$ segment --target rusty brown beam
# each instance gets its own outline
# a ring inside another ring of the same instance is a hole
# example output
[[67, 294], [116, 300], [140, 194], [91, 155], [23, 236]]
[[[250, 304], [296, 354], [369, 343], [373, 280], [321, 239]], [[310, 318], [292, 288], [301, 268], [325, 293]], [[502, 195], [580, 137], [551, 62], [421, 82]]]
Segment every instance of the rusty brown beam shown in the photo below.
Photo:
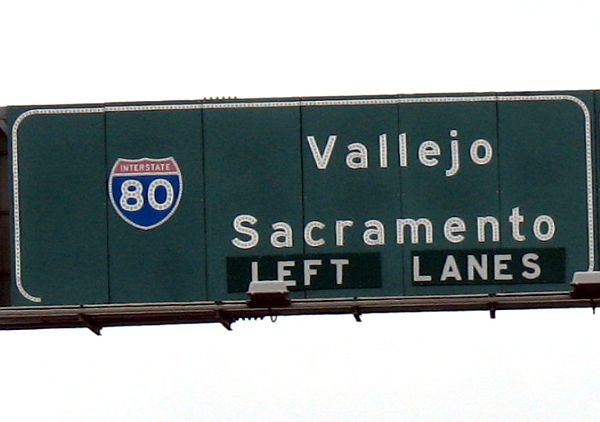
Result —
[[568, 292], [551, 293], [477, 295], [459, 296], [395, 297], [340, 299], [293, 299], [288, 306], [255, 308], [249, 307], [245, 301], [202, 302], [186, 303], [118, 305], [97, 305], [53, 307], [0, 308], [0, 330], [86, 327], [97, 333], [104, 327], [195, 323], [220, 323], [229, 329], [235, 320], [283, 316], [349, 314], [360, 320], [360, 315], [373, 313], [409, 312], [472, 311], [488, 311], [493, 319], [500, 310], [547, 309], [568, 308], [595, 308], [600, 301], [599, 299], [573, 299]]

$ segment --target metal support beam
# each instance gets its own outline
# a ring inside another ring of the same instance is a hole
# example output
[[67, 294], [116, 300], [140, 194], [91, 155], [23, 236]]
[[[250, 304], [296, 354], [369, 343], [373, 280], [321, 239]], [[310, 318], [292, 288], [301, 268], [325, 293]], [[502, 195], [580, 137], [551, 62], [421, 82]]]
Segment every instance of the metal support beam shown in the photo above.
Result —
[[498, 310], [552, 309], [565, 308], [590, 308], [595, 309], [598, 305], [598, 299], [582, 298], [572, 298], [568, 292], [549, 292], [547, 293], [522, 293], [518, 294], [498, 293], [492, 296], [485, 294], [471, 295], [406, 297], [306, 299], [292, 299], [289, 305], [278, 307], [250, 307], [242, 300], [216, 302], [172, 303], [113, 305], [98, 305], [39, 307], [0, 307], [0, 330], [51, 328], [72, 328], [85, 326], [98, 336], [102, 328], [114, 326], [125, 326], [194, 323], [221, 323], [227, 330], [231, 330], [233, 322], [239, 319], [254, 319], [266, 317], [301, 315], [332, 315], [351, 314], [359, 322], [363, 314], [375, 313], [453, 311], [478, 311], [489, 312], [490, 317], [494, 318]]
[[234, 322], [232, 318], [228, 317], [225, 312], [221, 309], [217, 309], [217, 316], [218, 320], [228, 331], [232, 331], [232, 323]]
[[[489, 310], [491, 320], [496, 318], [496, 302], [493, 300], [489, 302]], [[491, 298], [495, 298], [496, 295], [492, 293], [488, 295]]]
[[8, 126], [6, 121], [7, 117], [7, 111], [6, 107], [0, 107], [0, 133], [1, 136], [5, 141], [8, 137]]
[[79, 314], [78, 316], [80, 321], [82, 322], [84, 326], [90, 330], [95, 334], [100, 337], [102, 327], [96, 323], [93, 319], [88, 316], [84, 314]]
[[357, 323], [358, 322], [362, 322], [361, 317], [361, 313], [359, 308], [356, 304], [353, 308], [353, 315]]

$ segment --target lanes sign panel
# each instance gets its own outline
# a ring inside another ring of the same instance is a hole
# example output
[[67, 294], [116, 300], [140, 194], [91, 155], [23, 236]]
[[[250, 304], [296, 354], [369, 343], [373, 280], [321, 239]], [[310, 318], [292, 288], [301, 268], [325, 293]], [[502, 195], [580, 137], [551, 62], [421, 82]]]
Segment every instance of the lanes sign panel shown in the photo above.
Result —
[[243, 299], [251, 280], [283, 280], [294, 298], [331, 298], [417, 296], [517, 292], [568, 291], [574, 271], [594, 271], [597, 265], [596, 186], [595, 91], [544, 93], [518, 93], [253, 100], [234, 100], [65, 107], [8, 107], [11, 135], [14, 272], [11, 300], [13, 305], [54, 305], [100, 303], [143, 303]]

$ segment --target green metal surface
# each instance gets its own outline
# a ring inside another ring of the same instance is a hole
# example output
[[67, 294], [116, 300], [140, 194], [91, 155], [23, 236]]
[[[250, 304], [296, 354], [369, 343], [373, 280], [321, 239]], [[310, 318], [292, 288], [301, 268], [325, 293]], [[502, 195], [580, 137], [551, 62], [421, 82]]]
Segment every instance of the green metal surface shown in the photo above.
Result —
[[[595, 148], [595, 91], [563, 93], [439, 95], [265, 100], [243, 100], [50, 107], [9, 107], [11, 171], [13, 274], [11, 305], [176, 302], [244, 299], [248, 283], [253, 279], [286, 279], [293, 298], [374, 297], [556, 291], [568, 291], [573, 271], [595, 270], [597, 253], [595, 168], [598, 158]], [[160, 172], [120, 176], [133, 184], [119, 191], [127, 200], [110, 191], [116, 160], [167, 159], [175, 159], [181, 174], [181, 199], [164, 220], [152, 227], [138, 227], [122, 216], [128, 206], [135, 221], [138, 202], [152, 213], [173, 199]], [[163, 187], [138, 193], [134, 183], [145, 178]]]
[[[398, 114], [396, 105], [323, 106], [302, 107], [302, 139], [304, 199], [304, 225], [314, 220], [323, 223], [326, 227], [314, 230], [314, 237], [324, 240], [324, 245], [316, 247], [305, 244], [304, 253], [360, 253], [377, 252], [382, 254], [381, 261], [382, 288], [347, 289], [343, 293], [349, 297], [362, 296], [403, 294], [402, 277], [402, 260], [403, 250], [394, 246], [394, 234], [389, 230], [401, 209], [401, 180], [397, 157]], [[365, 222], [377, 220], [387, 228], [382, 237], [387, 246], [369, 246], [363, 240]], [[326, 168], [318, 168], [316, 159], [323, 156], [330, 137], [335, 135], [336, 139]], [[307, 297], [327, 297], [340, 296], [341, 290], [328, 290], [310, 291]], [[385, 135], [387, 140], [387, 153], [382, 163], [380, 156], [380, 135]], [[313, 136], [318, 150], [313, 153], [307, 140], [309, 136]], [[341, 235], [336, 229], [336, 225], [343, 227]]]
[[[402, 172], [403, 188], [402, 193], [403, 207], [402, 218], [428, 218], [433, 226], [433, 243], [426, 244], [422, 235], [419, 244], [408, 242], [402, 246], [405, 251], [404, 265], [406, 293], [410, 295], [446, 294], [481, 293], [492, 291], [497, 287], [473, 285], [469, 286], [453, 285], [414, 285], [412, 254], [413, 250], [449, 250], [501, 246], [488, 243], [480, 244], [477, 239], [476, 218], [482, 216], [499, 216], [498, 179], [498, 155], [493, 153], [490, 162], [484, 165], [474, 164], [470, 156], [470, 148], [476, 140], [485, 139], [491, 146], [493, 151], [497, 153], [496, 103], [485, 100], [489, 95], [484, 94], [475, 96], [463, 101], [450, 96], [446, 97], [448, 102], [438, 103], [436, 98], [423, 98], [415, 103], [400, 104], [399, 109], [401, 132], [407, 134], [408, 161]], [[465, 237], [463, 241], [456, 243], [448, 241], [444, 233], [444, 226], [450, 217], [458, 217], [464, 221], [465, 230], [459, 234]], [[419, 149], [428, 141], [436, 142], [440, 149], [440, 155], [423, 160], [428, 163], [431, 158], [437, 159], [439, 164], [432, 166], [424, 165], [419, 156]], [[452, 158], [452, 144], [458, 155], [458, 160]]]
[[[587, 236], [588, 232], [586, 187], [585, 118], [583, 111], [578, 104], [567, 100], [540, 100], [536, 101], [503, 102], [499, 104], [500, 150], [500, 168], [501, 216], [509, 216], [513, 207], [519, 207], [524, 217], [521, 231], [526, 240], [518, 241], [511, 235], [511, 225], [503, 225], [502, 245], [507, 248], [558, 247], [566, 249], [566, 282], [570, 283], [573, 272], [586, 270], [588, 253]], [[550, 241], [540, 241], [533, 233], [534, 220], [541, 215], [549, 215], [555, 221], [556, 233]], [[589, 110], [593, 110], [593, 97], [591, 93], [579, 93], [578, 98], [585, 102]], [[547, 290], [562, 290], [569, 288], [563, 283], [547, 284]], [[520, 291], [540, 291], [539, 286], [521, 286]]]
[[135, 229], [118, 216], [113, 207], [109, 207], [108, 216], [110, 283], [110, 301], [116, 303], [196, 301], [206, 299], [205, 278], [204, 198], [202, 116], [200, 110], [174, 111], [151, 111], [113, 111], [106, 113], [107, 175], [117, 159], [161, 158], [173, 156], [179, 165], [183, 176], [183, 192], [180, 205], [168, 223], [147, 231]]
[[[209, 109], [204, 112], [205, 160], [207, 257], [208, 297], [212, 299], [238, 299], [247, 297], [244, 293], [227, 291], [226, 257], [241, 257], [258, 255], [301, 254], [303, 250], [301, 240], [296, 238], [289, 248], [272, 248], [270, 240], [273, 223], [286, 222], [295, 228], [301, 227], [302, 218], [302, 160], [300, 150], [300, 107], [277, 108]], [[255, 224], [243, 224], [256, 231], [258, 237], [256, 246], [247, 249], [236, 247], [232, 242], [235, 238], [245, 242], [251, 239], [248, 235], [238, 233], [232, 225], [238, 216], [248, 216], [257, 220]], [[264, 279], [264, 275], [258, 272], [259, 278]]]
[[[19, 228], [21, 251], [21, 277], [31, 295], [42, 300], [42, 304], [107, 303], [109, 298], [108, 287], [107, 210], [104, 133], [104, 117], [99, 114], [41, 115], [34, 114], [22, 121], [18, 134], [18, 174]], [[29, 305], [31, 301], [15, 290], [12, 295], [12, 305]], [[9, 109], [10, 117], [16, 118], [22, 110]]]

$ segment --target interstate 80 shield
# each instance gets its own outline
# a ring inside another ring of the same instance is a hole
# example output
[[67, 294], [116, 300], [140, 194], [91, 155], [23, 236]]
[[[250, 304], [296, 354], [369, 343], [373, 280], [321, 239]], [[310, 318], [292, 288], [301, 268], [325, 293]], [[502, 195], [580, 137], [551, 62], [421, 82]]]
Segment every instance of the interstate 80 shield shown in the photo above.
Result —
[[180, 201], [183, 187], [181, 172], [174, 157], [156, 159], [145, 158], [137, 159], [130, 159], [118, 158], [113, 167], [108, 182], [109, 195], [115, 210], [124, 221], [140, 230], [149, 230], [157, 227], [164, 223], [175, 213]]

